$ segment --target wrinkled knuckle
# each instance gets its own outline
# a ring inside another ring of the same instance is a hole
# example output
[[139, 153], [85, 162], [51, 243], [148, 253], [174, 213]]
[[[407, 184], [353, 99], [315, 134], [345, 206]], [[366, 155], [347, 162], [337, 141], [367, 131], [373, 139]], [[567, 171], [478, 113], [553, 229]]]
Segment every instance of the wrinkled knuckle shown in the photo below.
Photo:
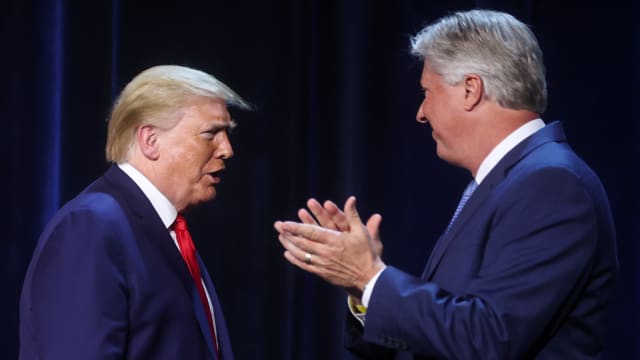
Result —
[[309, 238], [312, 239], [316, 239], [318, 234], [318, 232], [316, 228], [314, 227], [313, 226], [310, 230], [309, 234]]

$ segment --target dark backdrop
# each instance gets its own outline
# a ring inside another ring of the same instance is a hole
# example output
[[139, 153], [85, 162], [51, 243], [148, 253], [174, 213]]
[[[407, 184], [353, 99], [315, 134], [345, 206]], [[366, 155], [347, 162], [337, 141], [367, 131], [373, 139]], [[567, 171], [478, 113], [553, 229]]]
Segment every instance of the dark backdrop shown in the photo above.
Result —
[[187, 215], [199, 249], [217, 285], [238, 359], [348, 359], [340, 342], [346, 300], [344, 293], [292, 267], [284, 259], [271, 224], [277, 219], [293, 218], [308, 196], [343, 202], [350, 193], [358, 196], [361, 215], [382, 212], [385, 261], [418, 275], [438, 234], [444, 228], [469, 175], [436, 158], [429, 128], [413, 120], [422, 96], [418, 81], [422, 65], [408, 54], [408, 38], [428, 22], [451, 11], [482, 7], [509, 11], [533, 27], [543, 49], [548, 70], [549, 104], [544, 120], [563, 120], [571, 144], [600, 175], [609, 193], [617, 227], [622, 275], [610, 326], [607, 359], [640, 358], [639, 318], [638, 235], [639, 195], [633, 184], [638, 171], [638, 98], [640, 31], [636, 5], [619, 1], [511, 1], [415, 0], [379, 1], [358, 0], [220, 1], [34, 1], [4, 0], [1, 13], [1, 112], [5, 134], [0, 150], [5, 160], [2, 170], [1, 225], [5, 235], [0, 242], [0, 358], [16, 358], [18, 337], [18, 302], [23, 276], [39, 233], [55, 210], [108, 168], [104, 156], [106, 120], [112, 100], [131, 77], [150, 65], [172, 63], [195, 67], [214, 74], [255, 105], [256, 112], [231, 112], [240, 124], [231, 137], [237, 154], [230, 162], [217, 199]]

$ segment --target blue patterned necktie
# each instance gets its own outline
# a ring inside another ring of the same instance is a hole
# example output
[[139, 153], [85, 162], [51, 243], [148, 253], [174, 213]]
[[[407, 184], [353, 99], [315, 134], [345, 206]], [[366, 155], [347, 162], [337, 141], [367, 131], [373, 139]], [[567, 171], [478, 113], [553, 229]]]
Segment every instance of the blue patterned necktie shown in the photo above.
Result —
[[452, 218], [445, 232], [446, 234], [452, 226], [462, 210], [468, 200], [476, 189], [478, 185], [475, 180], [471, 180], [464, 191], [462, 196]]

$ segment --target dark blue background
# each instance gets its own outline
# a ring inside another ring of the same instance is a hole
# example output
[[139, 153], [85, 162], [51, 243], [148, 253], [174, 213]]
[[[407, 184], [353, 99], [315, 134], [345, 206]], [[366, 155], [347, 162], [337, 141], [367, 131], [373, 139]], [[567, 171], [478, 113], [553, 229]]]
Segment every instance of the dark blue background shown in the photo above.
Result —
[[598, 172], [609, 194], [617, 227], [622, 273], [608, 335], [607, 359], [640, 358], [638, 256], [638, 192], [633, 185], [638, 174], [638, 99], [640, 32], [636, 2], [523, 0], [505, 1], [420, 0], [374, 1], [365, 0], [213, 1], [209, 2], [10, 0], [3, 2], [1, 16], [0, 99], [4, 136], [0, 150], [5, 159], [2, 169], [2, 239], [0, 243], [0, 358], [12, 359], [17, 356], [19, 291], [38, 233], [56, 210], [107, 168], [104, 153], [106, 120], [114, 97], [135, 74], [151, 65], [170, 63], [192, 66], [212, 73], [256, 106], [255, 113], [231, 112], [240, 124], [231, 137], [237, 154], [230, 162], [217, 199], [188, 214], [195, 241], [214, 279], [229, 325], [237, 359], [348, 359], [340, 340], [345, 307], [345, 293], [292, 267], [284, 259], [271, 224], [277, 219], [291, 219], [309, 196], [343, 202], [350, 193], [358, 196], [361, 215], [381, 212], [386, 261], [414, 274], [420, 274], [434, 241], [447, 222], [470, 175], [437, 159], [429, 128], [413, 120], [421, 98], [419, 83], [421, 63], [408, 54], [408, 38], [427, 23], [451, 11], [482, 7], [509, 11], [533, 27], [543, 49], [548, 72], [549, 105], [544, 120], [562, 120], [573, 148]]

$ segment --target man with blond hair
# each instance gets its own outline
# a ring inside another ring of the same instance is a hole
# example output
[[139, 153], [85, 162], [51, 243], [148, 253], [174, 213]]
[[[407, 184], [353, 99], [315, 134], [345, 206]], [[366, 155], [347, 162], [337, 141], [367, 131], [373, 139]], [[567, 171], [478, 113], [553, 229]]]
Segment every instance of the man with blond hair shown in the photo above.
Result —
[[226, 131], [235, 125], [227, 109], [228, 104], [247, 109], [248, 105], [226, 85], [202, 71], [180, 66], [155, 66], [140, 73], [124, 89], [114, 104], [108, 125], [106, 157], [113, 164], [104, 174], [58, 211], [43, 231], [35, 249], [23, 286], [20, 307], [20, 359], [233, 359], [227, 328], [211, 278], [196, 251], [182, 214], [194, 205], [214, 199], [226, 160], [233, 156], [233, 150]]

